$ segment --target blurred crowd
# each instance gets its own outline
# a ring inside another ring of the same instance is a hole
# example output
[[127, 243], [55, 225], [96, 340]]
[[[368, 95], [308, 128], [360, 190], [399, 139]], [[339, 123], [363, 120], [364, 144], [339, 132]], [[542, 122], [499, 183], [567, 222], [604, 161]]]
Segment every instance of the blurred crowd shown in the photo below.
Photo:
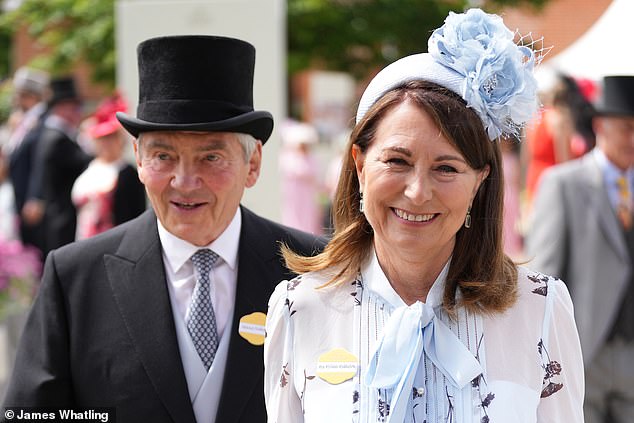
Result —
[[76, 240], [93, 236], [140, 214], [146, 207], [145, 191], [136, 174], [136, 168], [131, 164], [126, 150], [132, 146], [116, 119], [115, 112], [127, 110], [126, 100], [119, 93], [103, 98], [90, 113], [86, 113], [86, 103], [77, 88], [74, 78], [69, 76], [51, 78], [45, 71], [24, 67], [17, 70], [11, 79], [12, 109], [2, 128], [0, 140], [0, 240], [18, 240], [25, 245], [38, 250], [42, 259], [52, 250]]

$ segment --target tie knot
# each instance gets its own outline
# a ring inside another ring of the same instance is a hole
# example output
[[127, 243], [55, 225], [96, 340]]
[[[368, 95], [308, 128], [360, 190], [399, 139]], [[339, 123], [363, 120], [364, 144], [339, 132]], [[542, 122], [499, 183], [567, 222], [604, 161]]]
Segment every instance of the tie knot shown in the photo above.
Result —
[[194, 265], [195, 270], [199, 272], [204, 274], [209, 273], [219, 257], [216, 253], [209, 249], [199, 249], [196, 253], [192, 255], [191, 259]]

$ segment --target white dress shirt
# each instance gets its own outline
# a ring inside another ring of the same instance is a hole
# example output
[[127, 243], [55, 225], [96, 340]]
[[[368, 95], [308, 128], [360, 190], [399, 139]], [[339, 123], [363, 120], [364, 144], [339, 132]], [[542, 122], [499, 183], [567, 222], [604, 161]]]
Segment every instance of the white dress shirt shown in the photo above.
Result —
[[231, 318], [236, 292], [239, 238], [241, 227], [241, 215], [238, 209], [230, 224], [220, 236], [208, 246], [198, 247], [171, 234], [158, 221], [158, 230], [163, 252], [163, 257], [170, 295], [175, 298], [179, 314], [187, 321], [191, 299], [195, 285], [194, 267], [190, 257], [199, 249], [208, 248], [214, 251], [220, 258], [212, 270], [213, 274], [211, 278], [210, 295], [215, 314], [219, 338], [221, 338], [227, 325]]

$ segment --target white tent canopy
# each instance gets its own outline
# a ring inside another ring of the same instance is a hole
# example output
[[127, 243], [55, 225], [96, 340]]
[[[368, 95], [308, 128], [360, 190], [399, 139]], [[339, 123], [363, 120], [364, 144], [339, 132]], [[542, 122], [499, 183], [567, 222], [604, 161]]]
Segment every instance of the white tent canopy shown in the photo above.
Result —
[[549, 78], [543, 73], [561, 72], [576, 77], [588, 78], [597, 81], [607, 75], [634, 75], [634, 49], [630, 44], [631, 35], [628, 31], [632, 28], [632, 24], [634, 20], [634, 0], [614, 0], [595, 23], [580, 37], [573, 43], [559, 54], [543, 62], [538, 69], [541, 68], [539, 79], [545, 79]]

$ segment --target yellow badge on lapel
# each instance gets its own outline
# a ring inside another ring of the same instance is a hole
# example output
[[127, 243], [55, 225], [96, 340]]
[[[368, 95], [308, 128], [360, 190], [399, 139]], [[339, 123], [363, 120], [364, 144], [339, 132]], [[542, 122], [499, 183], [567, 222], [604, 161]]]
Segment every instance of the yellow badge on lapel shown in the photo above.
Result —
[[240, 319], [238, 331], [240, 335], [250, 343], [257, 346], [263, 345], [265, 340], [265, 330], [266, 314], [259, 312], [255, 312], [244, 316]]
[[353, 354], [342, 348], [336, 348], [321, 355], [318, 360], [317, 371], [317, 375], [322, 379], [332, 384], [339, 384], [353, 378], [357, 374], [358, 361], [357, 357]]

